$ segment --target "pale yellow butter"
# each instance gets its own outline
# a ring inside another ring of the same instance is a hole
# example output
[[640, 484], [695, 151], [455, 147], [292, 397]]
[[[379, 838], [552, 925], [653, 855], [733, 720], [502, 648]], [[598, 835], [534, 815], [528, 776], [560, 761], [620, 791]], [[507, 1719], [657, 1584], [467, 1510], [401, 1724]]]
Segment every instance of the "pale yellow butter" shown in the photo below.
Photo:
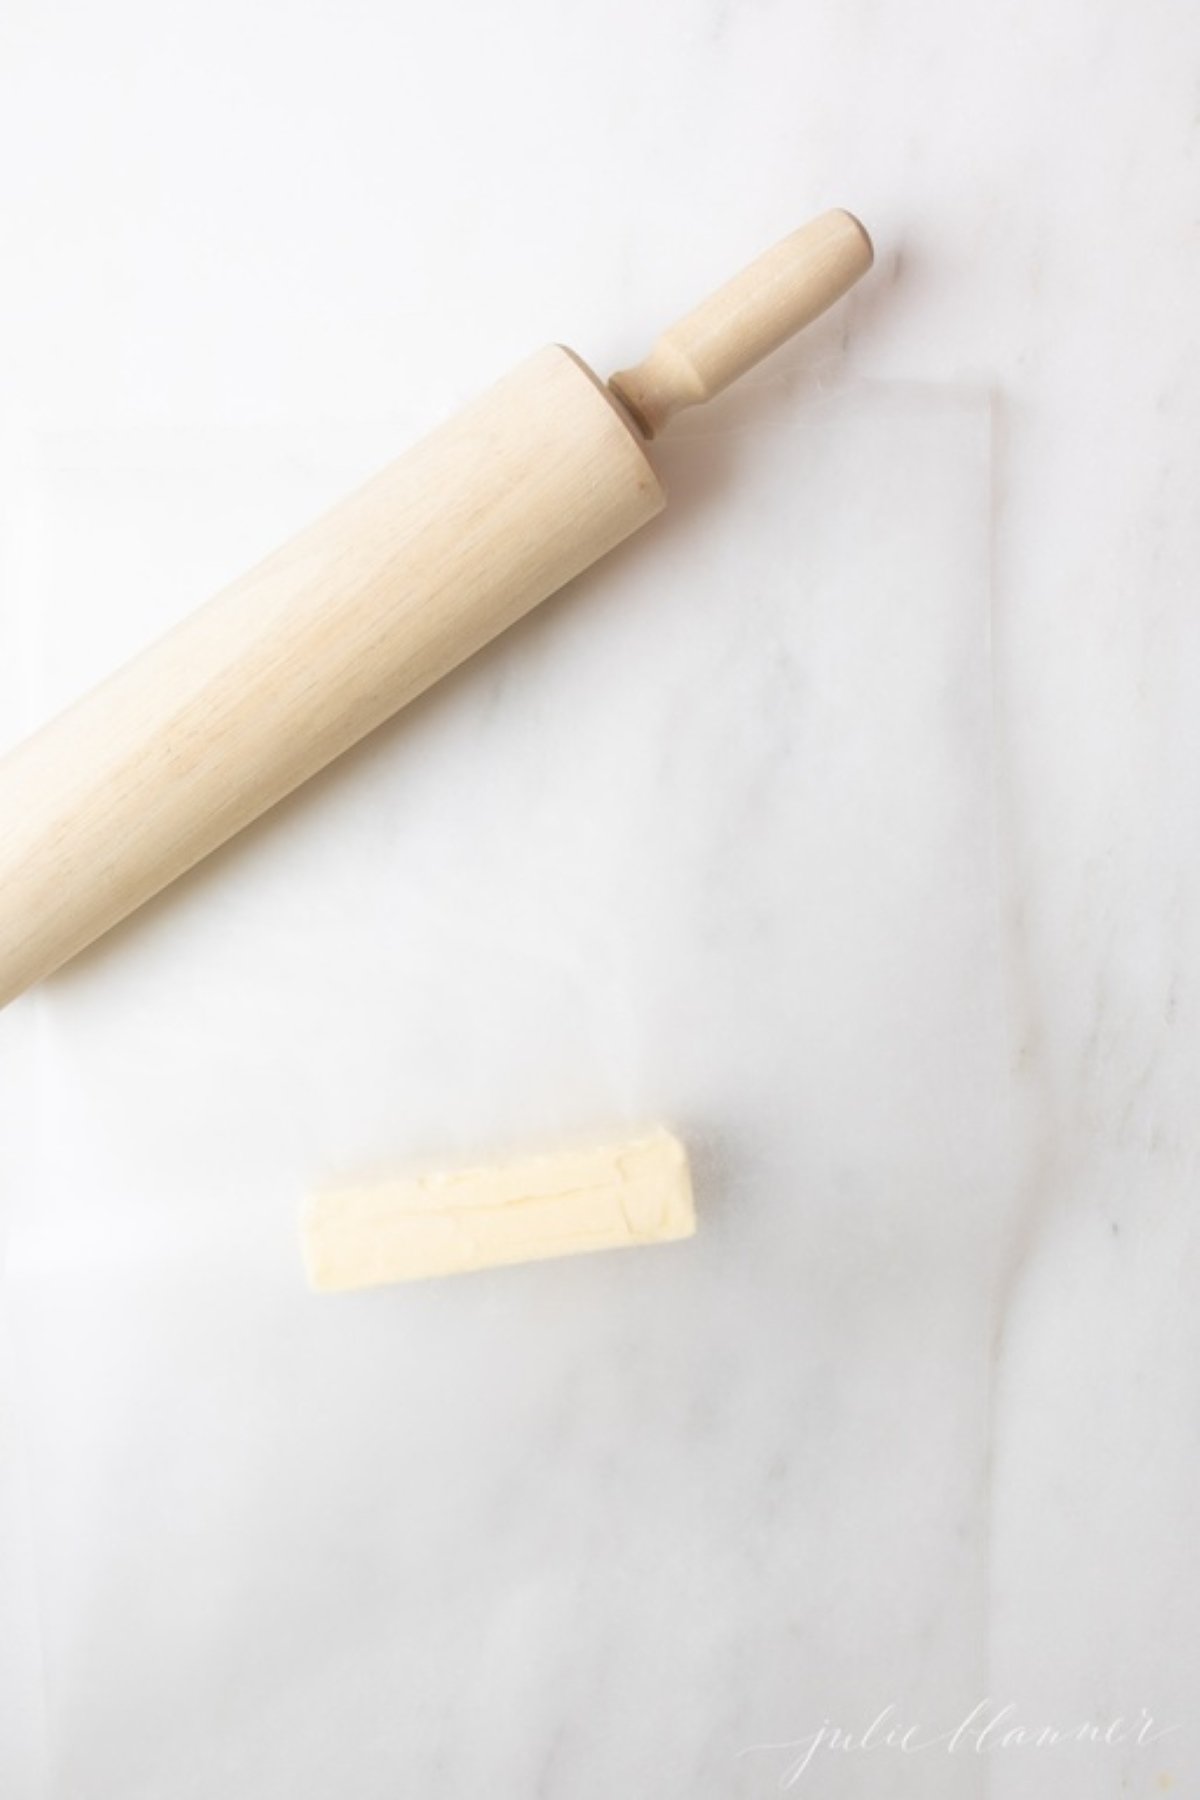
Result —
[[303, 1246], [310, 1282], [318, 1291], [344, 1290], [603, 1249], [688, 1238], [696, 1227], [687, 1157], [681, 1141], [662, 1128], [643, 1135], [598, 1146], [516, 1157], [493, 1165], [444, 1170], [319, 1192], [311, 1198], [303, 1218]]

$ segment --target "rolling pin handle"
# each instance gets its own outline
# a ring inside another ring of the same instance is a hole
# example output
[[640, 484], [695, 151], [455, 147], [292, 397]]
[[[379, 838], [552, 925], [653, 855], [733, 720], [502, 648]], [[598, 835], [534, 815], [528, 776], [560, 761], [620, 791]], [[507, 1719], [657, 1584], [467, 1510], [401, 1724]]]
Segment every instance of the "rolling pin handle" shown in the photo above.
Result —
[[839, 209], [821, 215], [777, 244], [657, 339], [649, 355], [634, 368], [616, 373], [608, 384], [647, 438], [653, 438], [677, 412], [714, 397], [839, 299], [871, 266], [874, 251], [866, 230], [852, 214]]

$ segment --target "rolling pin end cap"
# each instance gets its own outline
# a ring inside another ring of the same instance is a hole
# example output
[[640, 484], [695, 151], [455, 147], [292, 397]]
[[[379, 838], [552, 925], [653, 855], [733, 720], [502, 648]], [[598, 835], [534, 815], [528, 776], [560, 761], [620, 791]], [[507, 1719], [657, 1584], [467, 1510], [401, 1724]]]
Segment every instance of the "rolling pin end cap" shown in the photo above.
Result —
[[835, 211], [851, 226], [861, 241], [861, 245], [865, 256], [864, 271], [872, 266], [875, 254], [873, 242], [869, 233], [857, 215], [844, 208], [839, 208]]

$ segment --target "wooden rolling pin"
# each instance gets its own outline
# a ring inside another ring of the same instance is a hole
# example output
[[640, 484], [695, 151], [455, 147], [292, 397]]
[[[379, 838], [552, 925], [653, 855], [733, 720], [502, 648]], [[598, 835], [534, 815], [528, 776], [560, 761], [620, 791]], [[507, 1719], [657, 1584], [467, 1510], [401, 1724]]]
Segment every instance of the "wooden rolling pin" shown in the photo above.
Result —
[[873, 251], [863, 227], [845, 211], [830, 211], [784, 240], [659, 339], [644, 362], [603, 384], [571, 350], [548, 347], [0, 761], [0, 1006], [58, 967], [263, 813], [661, 510], [666, 499], [643, 445], [678, 411], [714, 396], [840, 297], [870, 266]]

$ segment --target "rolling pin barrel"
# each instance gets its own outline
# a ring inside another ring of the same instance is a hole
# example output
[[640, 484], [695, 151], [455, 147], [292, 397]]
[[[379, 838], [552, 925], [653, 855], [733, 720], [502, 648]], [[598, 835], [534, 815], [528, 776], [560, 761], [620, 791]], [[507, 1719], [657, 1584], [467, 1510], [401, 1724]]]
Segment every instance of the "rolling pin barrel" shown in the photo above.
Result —
[[50, 972], [293, 790], [662, 508], [663, 494], [637, 438], [592, 376], [566, 350], [547, 348], [183, 623], [0, 764], [0, 1002]]
[[554, 346], [537, 353], [482, 397], [0, 762], [0, 1006], [57, 968], [332, 761], [433, 683], [660, 511], [665, 497], [642, 444], [677, 410], [715, 393], [848, 287], [871, 262], [866, 233], [845, 213], [831, 213], [785, 242], [659, 341], [644, 364], [604, 386], [571, 351]]

